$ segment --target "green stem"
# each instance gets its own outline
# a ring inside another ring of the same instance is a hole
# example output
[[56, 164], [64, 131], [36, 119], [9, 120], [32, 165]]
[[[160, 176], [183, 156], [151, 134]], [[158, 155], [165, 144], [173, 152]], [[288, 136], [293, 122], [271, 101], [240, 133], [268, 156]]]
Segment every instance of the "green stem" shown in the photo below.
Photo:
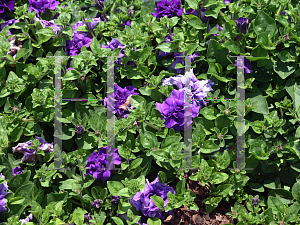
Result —
[[280, 15], [280, 13], [282, 9], [282, 4], [281, 4], [276, 14], [279, 15]]
[[[281, 118], [283, 118], [283, 112], [281, 107], [280, 106]], [[278, 92], [277, 95], [278, 103], [280, 101], [278, 96]]]
[[36, 119], [23, 119], [22, 122], [27, 122], [34, 121]]
[[145, 120], [142, 122], [144, 122], [148, 125], [157, 130], [161, 131], [161, 129], [154, 125]]
[[95, 35], [88, 25], [88, 23], [86, 21], [85, 17], [83, 17], [84, 23], [85, 21], [86, 26], [89, 31], [89, 32], [95, 39]]
[[81, 204], [71, 199], [68, 199], [68, 201], [70, 201], [72, 203], [76, 204], [80, 206], [83, 206]]

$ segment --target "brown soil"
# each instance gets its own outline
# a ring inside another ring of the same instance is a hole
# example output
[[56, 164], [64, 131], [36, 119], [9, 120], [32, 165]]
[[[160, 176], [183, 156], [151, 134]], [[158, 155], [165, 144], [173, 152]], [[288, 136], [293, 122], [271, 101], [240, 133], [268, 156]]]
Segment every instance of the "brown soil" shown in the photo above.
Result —
[[[223, 200], [219, 203], [218, 207], [209, 214], [206, 213], [205, 205], [202, 201], [210, 196], [211, 196], [210, 191], [210, 186], [208, 182], [203, 188], [201, 181], [195, 181], [189, 180], [188, 176], [189, 175], [185, 174], [186, 184], [186, 188], [192, 191], [196, 194], [195, 202], [198, 206], [200, 210], [190, 210], [185, 206], [173, 210], [174, 214], [167, 217], [162, 223], [162, 225], [194, 225], [210, 225], [233, 224], [237, 224], [236, 219], [231, 219], [233, 218], [225, 213], [231, 212], [231, 207], [234, 205], [234, 201], [231, 200], [229, 203]], [[168, 185], [175, 189], [179, 180], [177, 177]]]

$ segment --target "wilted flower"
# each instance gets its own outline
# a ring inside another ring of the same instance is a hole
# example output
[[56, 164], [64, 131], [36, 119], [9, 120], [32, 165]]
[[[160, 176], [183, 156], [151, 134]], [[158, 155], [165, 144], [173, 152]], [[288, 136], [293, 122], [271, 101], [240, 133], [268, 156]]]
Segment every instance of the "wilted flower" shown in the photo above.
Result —
[[185, 87], [187, 87], [191, 89], [191, 96], [192, 104], [196, 106], [201, 106], [201, 101], [206, 107], [207, 103], [202, 100], [207, 97], [209, 97], [208, 96], [207, 92], [212, 91], [213, 91], [212, 87], [214, 83], [212, 80], [198, 80], [195, 76], [193, 72], [193, 67], [191, 70], [192, 75], [190, 81], [186, 76], [180, 75], [178, 75], [174, 77], [170, 77], [163, 80], [162, 83], [163, 86], [170, 85], [175, 85], [180, 91]]
[[[131, 205], [135, 207], [137, 211], [142, 211], [143, 215], [146, 217], [157, 217], [163, 219], [162, 212], [159, 212], [160, 210], [154, 203], [152, 199], [149, 197], [153, 196], [157, 196], [161, 197], [164, 201], [164, 208], [168, 202], [168, 201], [167, 197], [169, 192], [175, 194], [175, 190], [171, 187], [167, 186], [167, 183], [161, 184], [159, 181], [158, 175], [157, 177], [154, 181], [150, 183], [148, 179], [146, 179], [146, 184], [144, 190], [136, 193], [129, 201]], [[171, 209], [168, 213], [168, 214], [172, 214], [173, 212]]]
[[21, 221], [21, 225], [25, 224], [29, 222], [33, 219], [33, 214], [31, 213], [30, 212], [29, 216], [24, 219], [19, 220], [20, 223]]
[[[93, 176], [96, 180], [100, 180], [104, 182], [104, 181], [108, 180], [111, 175], [111, 171], [107, 169], [106, 168], [107, 162], [107, 158], [108, 154], [106, 153], [107, 147], [103, 147], [97, 152], [94, 151], [87, 160], [87, 165], [86, 176], [89, 174]], [[114, 164], [116, 165], [120, 165], [122, 161], [118, 153], [117, 152], [118, 149], [114, 149]]]
[[13, 168], [13, 173], [12, 177], [14, 177], [16, 175], [23, 173], [23, 169], [22, 168], [18, 166], [19, 167]]
[[12, 109], [12, 113], [18, 112], [19, 110], [19, 108], [16, 104]]
[[120, 196], [115, 196], [111, 195], [111, 202], [112, 206], [117, 206], [119, 202], [120, 198]]
[[152, 15], [158, 19], [159, 19], [167, 15], [168, 18], [170, 18], [177, 15], [177, 16], [181, 16], [183, 12], [183, 9], [181, 8], [181, 4], [180, 0], [163, 0], [157, 3], [157, 8], [155, 8], [156, 13], [152, 13]]
[[[127, 118], [130, 113], [131, 112], [127, 109], [134, 109], [130, 102], [130, 105], [128, 99], [130, 95], [138, 95], [137, 88], [134, 87], [130, 85], [123, 88], [119, 87], [115, 82], [114, 86], [115, 86], [114, 98], [108, 99], [111, 101], [107, 102], [107, 97], [104, 98], [104, 106], [107, 106], [110, 111], [114, 111], [114, 114], [121, 118]], [[125, 106], [127, 107], [120, 107], [126, 103], [126, 101], [128, 101], [128, 105]], [[109, 95], [109, 97], [112, 97], [112, 95]]]
[[243, 69], [243, 68], [245, 69], [245, 73], [250, 73], [253, 71], [251, 70], [250, 69], [251, 64], [249, 59], [245, 59], [245, 62], [243, 66], [243, 63], [242, 59], [237, 59], [235, 62], [235, 66], [238, 66], [239, 69]]
[[[177, 52], [174, 53], [174, 56], [175, 60], [171, 66], [172, 68], [176, 70], [177, 73], [181, 73], [183, 70], [183, 68], [181, 68], [175, 69], [175, 67], [177, 63], [182, 63], [180, 64], [185, 65], [185, 58], [181, 56], [184, 56], [185, 54], [185, 50], [182, 54]], [[195, 58], [195, 57], [200, 56], [200, 53], [198, 52], [193, 53], [195, 54], [190, 55], [191, 57], [191, 62], [193, 62]]]
[[131, 9], [128, 9], [127, 12], [128, 17], [133, 17], [135, 14], [135, 10]]
[[259, 202], [261, 200], [259, 198], [255, 197], [252, 199], [252, 205], [256, 206]]
[[[7, 182], [3, 182], [5, 183], [0, 184], [0, 216], [3, 211], [7, 211], [6, 205], [6, 201], [5, 196], [9, 193], [7, 192], [8, 188]], [[5, 177], [1, 172], [0, 177], [5, 180]]]
[[59, 5], [59, 1], [53, 0], [28, 0], [29, 2], [29, 8], [30, 12], [31, 12], [35, 11], [38, 18], [40, 13], [45, 13], [46, 9], [55, 10], [57, 5]]
[[187, 122], [187, 118], [185, 118], [185, 114], [184, 104], [188, 104], [191, 108], [191, 112], [186, 112], [186, 114], [188, 114], [193, 118], [197, 117], [199, 113], [199, 111], [201, 107], [192, 105], [189, 103], [185, 103], [184, 100], [184, 90], [179, 91], [175, 89], [174, 88], [171, 94], [171, 97], [166, 99], [164, 103], [156, 103], [156, 107], [163, 117], [162, 119], [165, 119], [165, 126], [168, 128], [172, 128], [176, 131], [180, 130], [184, 130], [184, 125], [186, 122], [188, 127], [192, 124], [192, 120], [188, 121]]
[[10, 11], [14, 10], [15, 3], [14, 0], [0, 0], [0, 14], [4, 14], [9, 12]]
[[75, 128], [75, 133], [80, 134], [82, 134], [85, 130], [84, 126], [80, 125], [77, 124]]
[[[169, 56], [174, 54], [172, 52], [168, 53], [169, 52], [163, 52], [161, 49], [158, 54], [158, 56], [163, 57]], [[174, 40], [172, 38], [173, 35], [174, 37], [174, 33], [172, 33], [172, 37], [170, 34], [167, 35], [165, 39], [166, 40], [161, 43], [167, 43], [165, 42], [169, 43]]]
[[98, 199], [94, 200], [94, 203], [92, 203], [93, 208], [95, 206], [97, 207], [95, 208], [100, 208], [101, 204], [102, 206], [103, 201], [101, 199]]
[[248, 33], [248, 29], [250, 21], [250, 19], [248, 18], [239, 17], [238, 20], [235, 21], [238, 28], [240, 32], [244, 34]]

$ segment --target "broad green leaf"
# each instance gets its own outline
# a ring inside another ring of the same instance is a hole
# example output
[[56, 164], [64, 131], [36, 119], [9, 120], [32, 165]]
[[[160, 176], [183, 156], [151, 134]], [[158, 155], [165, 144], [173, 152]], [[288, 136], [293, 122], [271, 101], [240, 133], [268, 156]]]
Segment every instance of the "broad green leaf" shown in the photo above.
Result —
[[274, 35], [275, 35], [277, 30], [277, 26], [275, 20], [268, 15], [263, 11], [262, 10], [258, 10], [258, 13], [256, 18], [255, 18], [253, 26], [254, 26], [254, 30], [257, 35], [261, 33], [266, 33], [268, 36], [269, 34], [271, 39]]
[[294, 73], [297, 67], [297, 64], [295, 63], [286, 63], [279, 60], [275, 62], [273, 67], [275, 72], [283, 79], [285, 79], [289, 76]]
[[292, 194], [294, 198], [295, 198], [298, 203], [300, 203], [300, 183], [297, 182], [293, 185], [292, 190]]
[[107, 181], [107, 186], [111, 194], [117, 196], [118, 191], [122, 190], [124, 187], [124, 186], [121, 182], [115, 181]]

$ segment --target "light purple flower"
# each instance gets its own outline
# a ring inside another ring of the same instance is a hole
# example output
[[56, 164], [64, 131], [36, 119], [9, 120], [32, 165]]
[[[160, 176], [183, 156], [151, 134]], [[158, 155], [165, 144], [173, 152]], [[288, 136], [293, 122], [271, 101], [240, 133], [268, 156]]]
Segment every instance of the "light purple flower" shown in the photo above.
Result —
[[39, 21], [41, 24], [43, 28], [50, 27], [52, 27], [54, 34], [57, 35], [62, 29], [63, 28], [59, 25], [56, 25], [54, 21], [55, 20], [46, 21], [48, 20], [40, 20], [39, 18], [35, 17], [33, 20], [34, 22]]
[[93, 204], [92, 202], [92, 206], [97, 208], [101, 208], [100, 207], [103, 203], [104, 202], [100, 199], [96, 199], [96, 201], [95, 199]]
[[[4, 27], [9, 26], [11, 25], [19, 22], [19, 20], [11, 19], [7, 21], [6, 21], [1, 24], [0, 25], [0, 32], [2, 31]], [[8, 30], [8, 36], [11, 35], [13, 34], [11, 33], [15, 30], [13, 29], [14, 28]], [[8, 40], [12, 40], [10, 39], [12, 38], [8, 39]]]
[[180, 130], [184, 130], [184, 124], [186, 123], [188, 127], [192, 124], [192, 120], [187, 121], [187, 119], [185, 116], [185, 111], [184, 107], [185, 103], [186, 105], [190, 106], [191, 110], [191, 112], [186, 112], [186, 116], [187, 115], [193, 118], [197, 117], [199, 113], [201, 107], [199, 106], [195, 106], [191, 104], [186, 102], [186, 104], [184, 101], [184, 90], [178, 91], [180, 90], [173, 89], [172, 94], [171, 92], [171, 97], [166, 99], [164, 103], [156, 103], [156, 107], [163, 117], [162, 119], [165, 119], [165, 126], [168, 128], [172, 128], [176, 131]]
[[128, 21], [123, 22], [122, 26], [124, 31], [125, 27], [125, 26], [129, 26], [129, 28], [131, 24], [131, 20], [126, 20]]
[[[1, 213], [4, 211], [7, 211], [6, 205], [6, 201], [5, 196], [8, 194], [7, 190], [8, 192], [8, 187], [7, 182], [3, 182], [5, 183], [0, 184], [0, 215], [1, 217]], [[3, 177], [1, 178], [5, 179], [5, 177], [1, 172], [0, 177]]]
[[25, 224], [29, 222], [33, 219], [33, 214], [31, 213], [30, 212], [29, 216], [24, 219], [19, 220], [20, 223], [21, 221], [21, 225]]
[[155, 8], [156, 13], [152, 13], [152, 15], [158, 19], [162, 18], [162, 17], [166, 16], [169, 18], [173, 17], [174, 16], [181, 16], [183, 12], [183, 9], [181, 8], [181, 4], [180, 0], [163, 0], [157, 3], [157, 8]]
[[[93, 152], [89, 157], [87, 161], [88, 162], [86, 166], [87, 168], [85, 177], [89, 174], [93, 176], [96, 180], [100, 180], [104, 182], [104, 181], [108, 180], [111, 175], [111, 171], [106, 168], [107, 163], [107, 159], [108, 153], [107, 155], [106, 151], [108, 147], [103, 147], [97, 152]], [[117, 152], [118, 148], [114, 150], [114, 164], [116, 165], [120, 165], [122, 161], [118, 153]]]
[[[73, 36], [76, 33], [85, 34], [88, 32], [80, 31], [76, 31], [77, 28], [81, 26], [86, 26], [86, 23], [83, 21], [78, 21], [77, 23], [73, 25], [72, 30], [73, 28]], [[98, 23], [103, 20], [100, 19], [102, 18], [93, 18], [92, 22], [88, 22], [88, 24], [89, 28], [93, 31]], [[91, 19], [87, 19], [85, 20], [89, 20]]]
[[75, 133], [80, 134], [82, 134], [85, 130], [84, 126], [80, 125], [77, 124], [75, 128]]
[[231, 0], [224, 0], [223, 3], [226, 4], [232, 3], [231, 2]]
[[23, 173], [23, 169], [22, 168], [18, 166], [19, 167], [13, 168], [13, 173], [12, 177], [14, 177], [16, 175]]
[[245, 73], [250, 73], [253, 71], [249, 69], [251, 68], [250, 67], [251, 65], [250, 60], [245, 58], [245, 62], [243, 67], [243, 61], [238, 59], [236, 60], [235, 61], [235, 66], [238, 66], [239, 69], [243, 69], [243, 68], [245, 69]]
[[29, 8], [30, 12], [31, 12], [35, 11], [38, 18], [40, 15], [38, 14], [42, 13], [45, 13], [46, 9], [55, 10], [57, 5], [59, 5], [59, 1], [53, 0], [28, 0], [29, 2]]
[[[119, 107], [121, 106], [126, 102], [130, 95], [138, 95], [137, 88], [134, 87], [130, 85], [125, 87], [124, 89], [120, 87], [115, 83], [114, 86], [115, 91], [114, 94], [114, 98], [109, 101], [110, 104], [107, 104], [107, 97], [104, 98], [104, 106], [107, 106], [110, 111], [114, 111], [114, 114], [121, 118], [127, 118], [130, 113], [130, 112], [128, 109], [134, 109], [134, 108], [131, 104], [127, 104], [127, 109], [125, 109], [126, 107]], [[112, 95], [109, 95], [109, 97], [112, 97]]]
[[[136, 193], [129, 201], [131, 205], [135, 207], [137, 211], [142, 211], [143, 215], [146, 217], [157, 217], [163, 219], [162, 212], [159, 212], [160, 210], [154, 203], [152, 199], [149, 197], [153, 196], [157, 196], [161, 197], [164, 201], [164, 207], [167, 205], [168, 201], [167, 197], [169, 192], [175, 194], [175, 190], [171, 187], [167, 186], [167, 184], [161, 184], [159, 181], [158, 175], [157, 177], [154, 181], [150, 183], [148, 179], [146, 179], [146, 184], [144, 190]], [[168, 214], [173, 214], [172, 210], [168, 212]]]

